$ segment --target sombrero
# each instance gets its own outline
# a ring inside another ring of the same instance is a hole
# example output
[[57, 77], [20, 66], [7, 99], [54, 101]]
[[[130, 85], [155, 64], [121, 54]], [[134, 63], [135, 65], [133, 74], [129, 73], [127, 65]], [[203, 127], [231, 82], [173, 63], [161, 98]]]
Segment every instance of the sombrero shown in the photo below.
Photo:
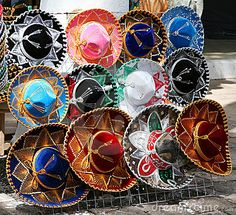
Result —
[[182, 152], [175, 136], [175, 123], [179, 113], [179, 111], [170, 105], [153, 105], [140, 112], [131, 122], [125, 132], [123, 143], [125, 151], [125, 158], [131, 170], [137, 178], [153, 187], [167, 190], [180, 188], [186, 186], [193, 178], [193, 173], [196, 169]]
[[122, 47], [121, 35], [119, 23], [113, 14], [103, 9], [90, 9], [82, 12], [75, 16], [69, 23], [66, 29], [67, 38], [68, 42], [68, 53], [72, 60], [73, 60], [78, 64], [83, 64], [92, 63], [101, 65], [106, 68], [111, 67], [118, 59], [120, 55]]
[[162, 14], [163, 13], [168, 9], [168, 0], [140, 0], [140, 9], [142, 10], [149, 11], [159, 16], [159, 18]]
[[9, 29], [8, 36], [8, 43], [9, 55], [20, 65], [24, 67], [43, 65], [55, 67], [58, 67], [64, 59], [66, 51], [66, 36], [61, 25], [57, 19], [52, 15], [44, 11], [36, 10], [31, 10], [33, 11], [28, 11], [18, 16], [16, 20], [12, 23]]
[[165, 28], [162, 22], [158, 17], [151, 13], [147, 11], [139, 10], [132, 10], [123, 15], [119, 20], [121, 27], [123, 38], [123, 48], [122, 52], [120, 56], [120, 60], [124, 63], [132, 59], [137, 58], [149, 58], [155, 61], [160, 62], [164, 57], [167, 45], [167, 36]]
[[111, 106], [116, 106], [118, 101], [117, 96], [117, 88], [116, 83], [111, 74], [103, 67], [99, 65], [91, 64], [89, 65], [85, 65], [75, 68], [72, 72], [66, 76], [66, 80], [69, 90], [70, 97], [70, 101], [69, 110], [67, 116], [71, 119], [75, 119], [83, 113], [88, 112], [97, 108]]
[[228, 128], [226, 115], [224, 110], [222, 106], [217, 102], [212, 100], [205, 99], [198, 101], [192, 103], [183, 110], [178, 119], [176, 125], [176, 132], [177, 138], [183, 151], [196, 165], [209, 172], [219, 175], [229, 175], [232, 170], [232, 165], [229, 151], [228, 140]]
[[142, 58], [138, 58], [130, 61], [122, 65], [115, 74], [114, 77], [116, 78], [118, 85], [118, 105], [121, 109], [134, 116], [140, 111], [144, 108], [154, 104], [159, 104], [164, 102], [167, 96], [169, 86], [168, 85], [168, 77], [164, 70], [160, 65], [155, 62], [151, 60]]
[[131, 122], [125, 132], [123, 143], [125, 151], [125, 158], [131, 170], [137, 178], [155, 188], [168, 189], [168, 190], [180, 188], [190, 183], [193, 178], [193, 171], [196, 169], [182, 152], [175, 136], [175, 125], [179, 112], [177, 109], [169, 105], [153, 105], [140, 112]]
[[184, 47], [191, 47], [196, 49], [200, 51], [201, 52], [203, 51], [204, 43], [204, 31], [202, 23], [200, 18], [196, 12], [194, 10], [187, 6], [178, 6], [172, 8], [168, 10], [162, 15], [161, 19], [165, 26], [167, 30], [169, 41], [169, 45], [166, 52], [166, 56], [169, 56], [169, 54], [177, 49]]
[[172, 53], [166, 60], [164, 64], [165, 71], [166, 71], [169, 77], [170, 85], [170, 90], [168, 95], [168, 99], [173, 103], [177, 105], [183, 106], [198, 99], [201, 99], [205, 97], [208, 91], [210, 79], [209, 76], [209, 71], [207, 63], [205, 58], [198, 50], [191, 48], [181, 48]]
[[7, 176], [12, 189], [26, 202], [43, 207], [58, 208], [70, 206], [75, 204], [87, 195], [88, 191], [85, 184], [74, 174], [69, 165], [62, 152], [64, 138], [68, 128], [66, 125], [58, 124], [48, 124], [30, 130], [20, 137], [12, 147], [7, 158], [6, 166]]
[[82, 116], [72, 123], [68, 132], [67, 133], [64, 148], [64, 152], [74, 172], [86, 183], [93, 188], [104, 191], [115, 192], [126, 190], [133, 186], [136, 182], [135, 178], [132, 177], [129, 172], [123, 157], [123, 152], [122, 142], [125, 129], [130, 121], [130, 117], [124, 112], [116, 108], [107, 107], [109, 108], [100, 108], [82, 115]]
[[8, 93], [8, 105], [11, 112], [16, 119], [21, 123], [27, 127], [34, 127], [42, 124], [51, 123], [61, 122], [64, 118], [67, 112], [69, 100], [68, 89], [63, 77], [55, 70], [49, 67], [45, 66], [38, 66], [34, 67], [30, 67], [25, 69], [18, 75], [14, 78], [9, 88]]

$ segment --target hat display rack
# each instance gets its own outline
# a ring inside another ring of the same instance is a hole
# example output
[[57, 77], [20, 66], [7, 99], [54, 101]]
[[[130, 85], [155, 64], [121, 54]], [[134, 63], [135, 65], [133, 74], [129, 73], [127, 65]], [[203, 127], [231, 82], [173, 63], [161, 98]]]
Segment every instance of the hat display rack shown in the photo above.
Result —
[[[55, 212], [59, 209], [66, 211], [68, 206], [77, 205], [77, 210], [110, 207], [120, 207], [158, 202], [163, 203], [196, 197], [202, 197], [216, 194], [211, 175], [227, 176], [231, 173], [232, 165], [230, 156], [227, 118], [222, 106], [215, 101], [205, 99], [209, 86], [209, 70], [201, 48], [197, 50], [188, 43], [183, 42], [181, 38], [188, 38], [185, 27], [192, 21], [183, 15], [183, 19], [178, 15], [179, 29], [174, 29], [182, 34], [175, 34], [176, 49], [166, 56], [166, 49], [170, 49], [169, 29], [162, 20], [166, 13], [170, 16], [165, 4], [159, 9], [164, 13], [154, 14], [150, 9], [152, 1], [142, 1], [144, 11], [140, 9], [125, 13], [119, 20], [111, 12], [101, 9], [90, 9], [77, 14], [70, 21], [68, 27], [64, 30], [54, 16], [39, 10], [26, 11], [11, 24], [7, 39], [10, 46], [9, 55], [6, 56], [7, 65], [7, 75], [10, 85], [8, 91], [1, 91], [0, 102], [7, 102], [9, 107], [16, 120], [30, 129], [12, 144], [7, 158], [6, 171], [10, 186], [23, 202], [50, 209]], [[68, 62], [72, 62], [65, 78], [61, 73], [61, 68]], [[195, 43], [201, 34], [191, 25]], [[186, 8], [177, 7], [179, 14], [185, 14]], [[69, 52], [69, 57], [65, 59], [65, 51]], [[34, 48], [30, 50], [26, 47], [30, 44]], [[205, 148], [206, 143], [212, 150]], [[68, 126], [62, 122], [66, 119]], [[35, 49], [40, 52], [37, 56]], [[114, 74], [110, 69], [115, 68]], [[4, 190], [4, 184], [0, 183]]]

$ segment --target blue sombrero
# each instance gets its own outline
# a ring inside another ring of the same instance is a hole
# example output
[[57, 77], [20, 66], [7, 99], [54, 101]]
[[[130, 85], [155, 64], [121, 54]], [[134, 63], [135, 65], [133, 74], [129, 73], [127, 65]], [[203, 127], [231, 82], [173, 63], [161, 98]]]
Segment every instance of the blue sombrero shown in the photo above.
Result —
[[68, 129], [67, 125], [57, 124], [48, 124], [30, 130], [18, 139], [15, 144], [11, 148], [7, 160], [7, 174], [9, 182], [15, 192], [27, 202], [43, 207], [57, 208], [58, 207], [66, 207], [75, 204], [87, 195], [88, 191], [85, 185], [73, 172], [64, 156], [62, 151], [64, 138]]
[[168, 10], [162, 15], [161, 19], [165, 26], [166, 27], [169, 39], [169, 45], [166, 52], [166, 56], [168, 56], [174, 51], [179, 48], [186, 47], [191, 47], [196, 49], [200, 51], [201, 52], [203, 51], [204, 43], [204, 31], [202, 23], [200, 18], [196, 12], [194, 10], [187, 6], [178, 6]]
[[121, 27], [123, 38], [123, 49], [121, 54], [120, 59], [123, 63], [136, 58], [148, 58], [154, 61], [160, 62], [164, 57], [167, 45], [167, 36], [165, 28], [162, 22], [158, 17], [151, 13], [147, 11], [139, 10], [134, 10], [128, 12], [122, 16], [119, 20]]
[[69, 99], [67, 86], [65, 82], [63, 77], [55, 70], [49, 67], [45, 66], [37, 66], [35, 67], [30, 67], [22, 71], [12, 82], [9, 88], [8, 95], [8, 105], [10, 110], [13, 115], [19, 122], [28, 127], [34, 127], [42, 124], [51, 123], [55, 123], [59, 122], [63, 120], [67, 112]]

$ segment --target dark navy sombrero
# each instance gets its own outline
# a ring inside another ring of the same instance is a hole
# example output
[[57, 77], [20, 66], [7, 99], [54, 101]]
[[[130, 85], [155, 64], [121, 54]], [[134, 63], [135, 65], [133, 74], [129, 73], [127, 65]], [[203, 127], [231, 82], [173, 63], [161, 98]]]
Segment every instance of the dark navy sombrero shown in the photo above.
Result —
[[204, 31], [202, 23], [200, 18], [196, 12], [191, 8], [187, 6], [178, 6], [172, 8], [168, 10], [162, 15], [161, 19], [165, 26], [166, 27], [169, 40], [169, 44], [166, 52], [166, 56], [168, 56], [174, 51], [179, 48], [186, 47], [191, 47], [196, 49], [200, 51], [201, 52], [203, 51], [204, 43]]
[[7, 176], [10, 184], [14, 191], [26, 202], [43, 207], [58, 208], [70, 206], [75, 204], [87, 195], [88, 191], [85, 185], [73, 172], [64, 156], [62, 151], [64, 138], [68, 128], [66, 125], [58, 124], [48, 124], [30, 130], [20, 137], [11, 148], [7, 160]]
[[132, 59], [139, 58], [148, 58], [154, 61], [160, 62], [164, 57], [167, 45], [167, 37], [166, 30], [160, 18], [150, 12], [141, 10], [134, 10], [128, 12], [121, 17], [119, 21], [120, 22], [123, 38], [123, 50], [120, 56], [120, 60], [124, 63]]

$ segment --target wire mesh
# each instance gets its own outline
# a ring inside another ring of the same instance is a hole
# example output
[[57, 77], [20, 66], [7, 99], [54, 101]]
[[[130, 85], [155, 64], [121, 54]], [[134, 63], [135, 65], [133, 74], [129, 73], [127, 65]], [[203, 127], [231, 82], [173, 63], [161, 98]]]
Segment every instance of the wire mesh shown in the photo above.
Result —
[[196, 197], [213, 196], [215, 195], [214, 184], [211, 175], [204, 173], [200, 173], [193, 179], [192, 183], [182, 189], [170, 191], [156, 189], [149, 186], [140, 182], [129, 190], [127, 191], [116, 193], [112, 193], [104, 192], [96, 190], [91, 190], [87, 197], [78, 204], [78, 210], [88, 210], [94, 208], [103, 208], [124, 207], [134, 205], [156, 203], [161, 203], [165, 204], [170, 203], [174, 203]]

